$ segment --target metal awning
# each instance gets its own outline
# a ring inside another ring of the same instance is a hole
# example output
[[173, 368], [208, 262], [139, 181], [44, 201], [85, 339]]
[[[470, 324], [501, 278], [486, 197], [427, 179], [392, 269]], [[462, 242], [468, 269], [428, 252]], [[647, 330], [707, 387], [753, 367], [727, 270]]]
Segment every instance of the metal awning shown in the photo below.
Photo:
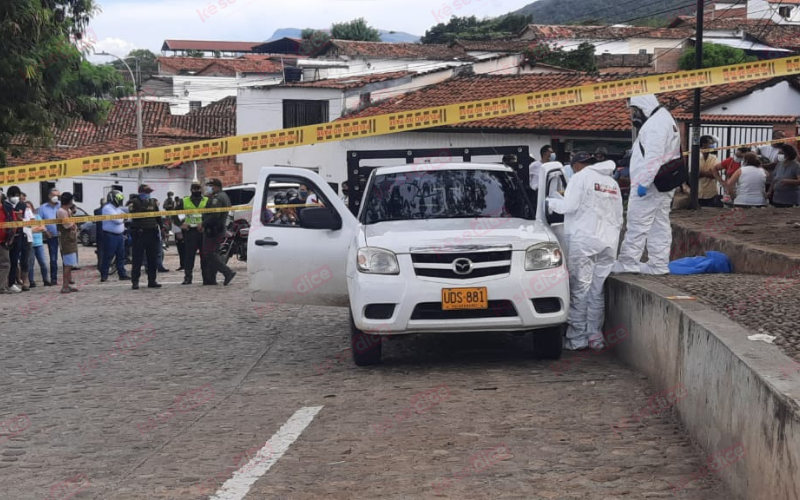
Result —
[[[729, 46], [747, 51], [770, 52], [775, 52], [790, 53], [791, 51], [748, 40], [743, 40], [740, 38], [736, 38], [728, 37], [724, 38], [704, 37], [702, 42]], [[694, 36], [690, 40], [695, 41]]]

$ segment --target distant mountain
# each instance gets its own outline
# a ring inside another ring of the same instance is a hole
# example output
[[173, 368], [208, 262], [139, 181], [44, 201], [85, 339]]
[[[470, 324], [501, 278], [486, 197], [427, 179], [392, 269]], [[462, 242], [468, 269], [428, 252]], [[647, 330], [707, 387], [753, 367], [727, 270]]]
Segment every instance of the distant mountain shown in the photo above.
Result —
[[[635, 22], [625, 24], [643, 24], [644, 18], [672, 19], [680, 15], [693, 15], [695, 11], [694, 7], [685, 7], [688, 3], [684, 0], [663, 0], [659, 2], [621, 2], [617, 0], [538, 0], [521, 8], [515, 13], [533, 16], [533, 24], [570, 24], [585, 23], [595, 20], [604, 25], [609, 24], [621, 23], [636, 18], [643, 18]], [[663, 13], [668, 10], [672, 12]]]
[[[404, 43], [418, 43], [421, 37], [414, 35], [403, 32], [398, 32], [383, 30], [378, 30], [381, 36], [381, 40], [385, 42]], [[290, 28], [283, 28], [275, 31], [272, 36], [267, 42], [272, 41], [286, 37], [297, 38], [301, 38], [302, 29]]]

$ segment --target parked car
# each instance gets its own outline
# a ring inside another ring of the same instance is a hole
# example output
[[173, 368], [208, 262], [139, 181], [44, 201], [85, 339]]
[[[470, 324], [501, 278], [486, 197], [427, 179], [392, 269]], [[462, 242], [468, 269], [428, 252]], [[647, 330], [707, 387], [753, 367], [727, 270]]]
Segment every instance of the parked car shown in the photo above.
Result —
[[[387, 336], [435, 332], [459, 333], [470, 332], [530, 332], [535, 354], [544, 359], [559, 359], [569, 305], [569, 279], [562, 248], [563, 216], [547, 213], [544, 196], [539, 197], [536, 211], [517, 174], [509, 167], [496, 164], [447, 163], [425, 172], [412, 165], [374, 168], [370, 174], [357, 218], [352, 214], [326, 182], [314, 172], [286, 167], [266, 167], [261, 170], [252, 217], [263, 222], [251, 225], [248, 244], [250, 285], [255, 302], [348, 306], [353, 360], [359, 367], [380, 362], [382, 339]], [[306, 184], [324, 206], [303, 208], [296, 224], [269, 224], [260, 208], [267, 206], [273, 185]], [[548, 194], [565, 190], [566, 182], [562, 164], [555, 162], [544, 164], [538, 192]]]

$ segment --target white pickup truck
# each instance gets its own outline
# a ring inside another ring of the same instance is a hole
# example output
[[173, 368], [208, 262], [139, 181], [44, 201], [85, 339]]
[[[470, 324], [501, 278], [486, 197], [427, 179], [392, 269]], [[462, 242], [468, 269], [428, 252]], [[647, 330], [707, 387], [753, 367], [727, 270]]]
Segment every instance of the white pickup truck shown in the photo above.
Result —
[[[563, 331], [569, 307], [569, 280], [560, 240], [563, 216], [546, 214], [545, 197], [540, 194], [536, 211], [518, 176], [507, 166], [495, 164], [449, 163], [424, 172], [414, 165], [375, 168], [366, 185], [358, 217], [354, 216], [327, 183], [318, 174], [298, 168], [266, 167], [260, 171], [248, 245], [250, 285], [254, 302], [344, 306], [349, 308], [353, 361], [360, 366], [379, 363], [381, 356], [381, 341], [387, 336], [436, 332], [531, 332], [534, 354], [543, 359], [557, 359], [561, 356]], [[297, 185], [301, 194], [316, 202], [299, 208], [269, 208], [277, 186]], [[546, 163], [540, 176], [540, 193], [562, 191], [566, 184], [561, 163]], [[278, 209], [291, 215], [280, 223]]]

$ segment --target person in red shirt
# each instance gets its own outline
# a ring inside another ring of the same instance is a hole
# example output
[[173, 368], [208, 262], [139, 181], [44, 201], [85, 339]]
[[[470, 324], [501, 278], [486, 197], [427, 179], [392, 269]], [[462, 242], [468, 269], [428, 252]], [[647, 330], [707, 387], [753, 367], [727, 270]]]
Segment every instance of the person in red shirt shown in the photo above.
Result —
[[[0, 228], [0, 294], [10, 294], [12, 293], [8, 285], [8, 280], [10, 269], [10, 260], [8, 244], [15, 229], [4, 228]], [[0, 208], [0, 223], [10, 220], [4, 208]], [[1, 198], [0, 203], [4, 205], [5, 199], [5, 195], [0, 194]]]

